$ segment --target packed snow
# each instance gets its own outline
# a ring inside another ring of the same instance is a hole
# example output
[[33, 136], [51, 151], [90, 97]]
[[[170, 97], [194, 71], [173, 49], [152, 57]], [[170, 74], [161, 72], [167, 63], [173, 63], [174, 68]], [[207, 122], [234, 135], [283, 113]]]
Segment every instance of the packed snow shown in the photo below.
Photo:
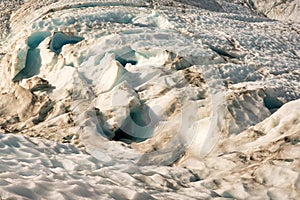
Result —
[[1, 21], [0, 60], [0, 186], [0, 199], [213, 199], [298, 199], [300, 186], [299, 140], [300, 134], [300, 48], [299, 1], [279, 2], [275, 1], [179, 0], [144, 1], [84, 0], [32, 1], [18, 1], [15, 7], [6, 12], [9, 17]]

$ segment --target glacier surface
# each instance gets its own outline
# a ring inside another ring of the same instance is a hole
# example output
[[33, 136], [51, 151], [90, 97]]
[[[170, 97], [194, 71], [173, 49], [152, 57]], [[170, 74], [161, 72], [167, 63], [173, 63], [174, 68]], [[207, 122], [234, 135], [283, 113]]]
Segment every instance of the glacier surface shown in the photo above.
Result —
[[300, 107], [300, 49], [299, 0], [280, 3], [276, 1], [233, 1], [221, 0], [209, 1], [195, 0], [191, 1], [179, 0], [144, 1], [136, 0], [117, 1], [111, 0], [53, 0], [35, 1], [14, 2], [17, 7], [2, 11], [11, 17], [1, 20], [2, 35], [0, 42], [0, 158], [0, 198], [51, 199], [160, 199], [296, 199], [300, 197], [300, 165], [299, 161]]

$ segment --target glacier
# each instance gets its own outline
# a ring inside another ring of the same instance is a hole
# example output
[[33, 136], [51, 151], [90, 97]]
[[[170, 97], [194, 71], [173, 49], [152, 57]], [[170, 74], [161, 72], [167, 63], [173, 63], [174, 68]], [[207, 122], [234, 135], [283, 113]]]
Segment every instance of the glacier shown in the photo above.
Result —
[[170, 1], [112, 0], [50, 0], [38, 1], [29, 0], [14, 2], [15, 7], [2, 9], [0, 18], [2, 34], [0, 42], [0, 157], [0, 198], [47, 199], [239, 199], [300, 199], [299, 135], [300, 131], [300, 69], [300, 48], [299, 1], [280, 2], [276, 1], [183, 0]]

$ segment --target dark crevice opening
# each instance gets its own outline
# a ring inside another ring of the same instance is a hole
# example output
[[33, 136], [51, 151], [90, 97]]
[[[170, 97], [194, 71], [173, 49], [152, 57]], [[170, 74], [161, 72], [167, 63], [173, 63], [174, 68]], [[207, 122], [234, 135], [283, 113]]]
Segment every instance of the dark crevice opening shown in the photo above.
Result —
[[126, 142], [124, 143], [130, 144], [134, 142], [142, 142], [152, 137], [154, 128], [157, 123], [159, 120], [158, 118], [148, 106], [144, 105], [143, 106], [132, 109], [129, 116], [126, 118], [120, 128], [119, 128], [114, 132], [115, 134], [112, 140]]
[[30, 78], [40, 73], [41, 61], [40, 50], [38, 49], [29, 49], [27, 53], [26, 58], [25, 68], [24, 68], [14, 77], [12, 81], [15, 82], [20, 81], [24, 79]]
[[54, 34], [52, 39], [50, 43], [50, 47], [51, 51], [55, 52], [57, 55], [60, 54], [61, 51], [63, 46], [67, 44], [75, 44], [84, 40], [84, 38], [80, 36], [69, 35], [61, 32], [58, 32]]
[[26, 55], [25, 67], [14, 77], [12, 81], [15, 82], [20, 81], [24, 79], [30, 78], [38, 74], [39, 74], [42, 60], [40, 54], [40, 50], [37, 48], [40, 44], [44, 40], [51, 35], [51, 34], [52, 33], [44, 31], [46, 32], [36, 32], [29, 36], [27, 40], [27, 44], [29, 48]]
[[284, 103], [277, 98], [277, 97], [269, 95], [270, 94], [266, 94], [266, 96], [263, 100], [265, 106], [269, 109], [271, 113], [273, 113], [279, 109]]
[[116, 57], [116, 60], [125, 67], [127, 63], [129, 63], [133, 65], [136, 65], [137, 63], [137, 61], [135, 60], [127, 60], [121, 57]]
[[227, 57], [233, 59], [233, 58], [237, 58], [237, 57], [232, 55], [225, 51], [217, 47], [210, 45], [209, 44], [210, 49], [215, 52], [222, 57]]
[[[130, 48], [132, 47], [125, 47], [123, 48], [115, 51], [111, 51], [111, 53], [114, 53], [116, 55], [115, 58], [117, 61], [125, 67], [127, 63], [129, 63], [133, 65], [136, 65], [138, 62], [136, 56], [136, 51], [132, 49]], [[125, 52], [127, 53], [124, 53]]]

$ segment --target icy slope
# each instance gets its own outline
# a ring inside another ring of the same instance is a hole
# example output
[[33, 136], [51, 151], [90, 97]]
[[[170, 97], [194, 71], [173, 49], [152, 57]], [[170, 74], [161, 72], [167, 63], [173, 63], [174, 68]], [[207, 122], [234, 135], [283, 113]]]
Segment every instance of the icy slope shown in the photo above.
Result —
[[252, 3], [254, 7], [258, 11], [270, 18], [280, 20], [285, 20], [294, 21], [299, 23], [300, 21], [300, 14], [299, 16], [300, 8], [300, 1], [298, 0], [291, 0], [287, 1], [277, 0], [269, 0], [263, 1], [257, 0], [253, 0]]
[[[11, 197], [29, 199], [99, 199], [150, 199], [222, 199], [226, 198], [243, 199], [298, 199], [300, 186], [299, 166], [299, 159], [300, 101], [298, 100], [286, 104], [273, 115], [255, 126], [240, 134], [224, 139], [211, 155], [201, 160], [195, 159], [190, 159], [184, 164], [185, 168], [162, 166], [140, 166], [130, 160], [124, 161], [107, 159], [98, 160], [71, 145], [58, 144], [50, 141], [33, 138], [29, 139], [11, 134], [0, 135], [0, 156], [1, 160], [0, 169], [0, 190], [1, 198], [5, 199]], [[286, 117], [286, 112], [290, 112], [290, 116]]]
[[[29, 145], [30, 141], [20, 136], [3, 135], [3, 157], [13, 152], [10, 159], [15, 163], [21, 160], [19, 151], [29, 152], [28, 157], [32, 157], [36, 150], [36, 160], [24, 162], [34, 168], [39, 156], [51, 161], [60, 163], [57, 169], [63, 171], [60, 178], [52, 175], [58, 173], [52, 171], [47, 174], [32, 173], [37, 183], [45, 177], [60, 182], [66, 193], [56, 197], [54, 193], [59, 187], [52, 190], [49, 198], [88, 198], [93, 198], [104, 193], [110, 198], [130, 199], [153, 198], [163, 199], [224, 197], [249, 198], [259, 189], [258, 197], [276, 196], [276, 184], [264, 182], [266, 176], [274, 170], [279, 173], [277, 179], [289, 183], [280, 187], [281, 193], [296, 199], [298, 183], [291, 176], [299, 176], [298, 158], [285, 155], [279, 158], [275, 151], [268, 151], [275, 141], [288, 140], [282, 150], [299, 152], [298, 139], [289, 139], [299, 137], [299, 100], [300, 88], [299, 73], [300, 47], [299, 24], [276, 21], [257, 15], [249, 6], [223, 1], [132, 1], [84, 1], [49, 1], [28, 1], [10, 17], [10, 33], [1, 40], [0, 107], [0, 124], [2, 133], [11, 133], [43, 138], [40, 142], [49, 145], [49, 152], [43, 152], [39, 144]], [[5, 187], [1, 192], [6, 196], [20, 195], [30, 198], [49, 196], [39, 192], [52, 187], [45, 181], [40, 186], [27, 188], [17, 186], [10, 181], [14, 171], [8, 168], [7, 177], [3, 178]], [[94, 171], [102, 170], [104, 164], [111, 172], [98, 178]], [[85, 183], [77, 186], [86, 190], [77, 193], [72, 185], [73, 180]], [[269, 153], [265, 157], [255, 151], [256, 146]], [[41, 169], [56, 168], [56, 165], [41, 163]], [[285, 168], [290, 170], [288, 176], [279, 176]], [[126, 183], [117, 179], [115, 173], [125, 177]], [[28, 179], [19, 175], [16, 179], [22, 183]], [[274, 122], [273, 117], [279, 118], [280, 126]], [[18, 165], [18, 174], [22, 174], [22, 165]], [[84, 173], [92, 173], [92, 177], [84, 177]], [[265, 163], [271, 163], [270, 170], [264, 170], [269, 166]], [[61, 141], [73, 145], [61, 145]], [[120, 189], [128, 184], [131, 188]], [[286, 158], [289, 165], [284, 167]], [[69, 166], [71, 171], [64, 172]], [[44, 139], [52, 140], [60, 143], [51, 142]], [[61, 148], [70, 153], [61, 152]], [[82, 156], [82, 162], [76, 162]], [[289, 111], [291, 116], [285, 116]]]

